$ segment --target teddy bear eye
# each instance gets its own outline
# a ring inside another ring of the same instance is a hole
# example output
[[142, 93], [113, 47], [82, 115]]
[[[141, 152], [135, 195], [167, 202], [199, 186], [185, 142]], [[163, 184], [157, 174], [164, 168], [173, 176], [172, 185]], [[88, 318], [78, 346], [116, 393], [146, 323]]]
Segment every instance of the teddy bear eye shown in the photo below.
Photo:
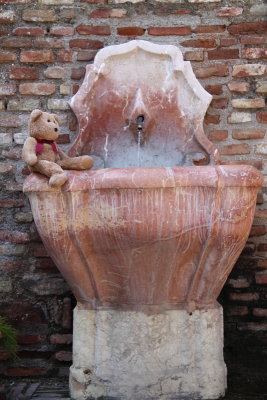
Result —
[[47, 122], [51, 122], [48, 118]]

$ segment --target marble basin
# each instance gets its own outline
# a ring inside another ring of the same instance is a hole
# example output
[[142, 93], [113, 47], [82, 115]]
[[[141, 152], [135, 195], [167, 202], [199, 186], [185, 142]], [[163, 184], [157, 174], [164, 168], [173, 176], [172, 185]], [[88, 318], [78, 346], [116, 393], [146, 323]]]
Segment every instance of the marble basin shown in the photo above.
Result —
[[232, 267], [244, 246], [252, 223], [258, 189], [262, 182], [262, 176], [255, 168], [247, 166], [205, 166], [199, 167], [105, 169], [84, 172], [68, 171], [68, 183], [60, 190], [50, 188], [45, 177], [35, 174], [27, 178], [24, 184], [24, 190], [29, 197], [37, 228], [49, 253], [68, 282], [79, 303], [89, 308], [119, 308], [134, 309], [142, 307], [181, 308], [200, 308], [213, 306]]

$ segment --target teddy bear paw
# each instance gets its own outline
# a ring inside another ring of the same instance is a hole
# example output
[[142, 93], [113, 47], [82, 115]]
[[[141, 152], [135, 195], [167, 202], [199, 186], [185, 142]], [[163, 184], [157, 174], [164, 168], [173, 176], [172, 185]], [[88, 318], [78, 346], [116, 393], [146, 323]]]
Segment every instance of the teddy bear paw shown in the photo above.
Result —
[[55, 174], [50, 177], [49, 182], [49, 186], [54, 187], [59, 187], [63, 185], [67, 180], [68, 179], [66, 174], [62, 173], [58, 173], [60, 174]]
[[86, 156], [86, 155], [81, 157], [81, 169], [88, 169], [92, 168], [93, 164], [94, 163], [92, 158], [90, 156]]

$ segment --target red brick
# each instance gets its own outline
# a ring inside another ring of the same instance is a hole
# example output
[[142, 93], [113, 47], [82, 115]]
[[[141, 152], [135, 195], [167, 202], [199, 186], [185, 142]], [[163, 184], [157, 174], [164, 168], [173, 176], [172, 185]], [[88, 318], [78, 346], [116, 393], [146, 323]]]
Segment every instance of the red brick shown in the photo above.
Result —
[[243, 8], [237, 7], [221, 7], [215, 11], [216, 16], [220, 17], [231, 16], [237, 16], [242, 14], [243, 12]]
[[106, 9], [99, 9], [92, 11], [89, 16], [89, 18], [109, 18], [110, 16], [110, 10]]
[[37, 39], [34, 41], [34, 45], [36, 48], [49, 49], [61, 49], [65, 48], [65, 44], [64, 40], [60, 39], [48, 38], [44, 39]]
[[255, 217], [258, 218], [262, 218], [267, 219], [267, 209], [258, 210], [256, 209], [255, 213]]
[[71, 74], [71, 79], [76, 80], [82, 79], [85, 75], [86, 69], [85, 71], [85, 67], [81, 67], [77, 68], [73, 68]]
[[20, 57], [20, 61], [24, 63], [50, 63], [54, 61], [54, 57], [52, 52], [50, 51], [22, 51]]
[[71, 119], [69, 125], [69, 129], [72, 131], [76, 131], [77, 127], [77, 120], [75, 117]]
[[257, 317], [261, 317], [262, 318], [267, 317], [267, 309], [265, 308], [254, 308], [253, 311], [253, 315]]
[[10, 67], [9, 70], [9, 78], [13, 80], [35, 80], [39, 79], [39, 72], [36, 68], [18, 67]]
[[53, 259], [48, 258], [44, 258], [44, 259], [37, 260], [35, 264], [35, 269], [39, 270], [43, 272], [58, 272], [58, 270], [56, 266], [52, 260]]
[[31, 367], [33, 368], [21, 367], [15, 367], [13, 368], [8, 368], [6, 374], [6, 375], [15, 377], [16, 376], [35, 376], [44, 375], [47, 373], [48, 369], [44, 368], [37, 368]]
[[21, 200], [0, 200], [0, 207], [3, 208], [11, 208], [24, 207], [24, 201], [20, 199]]
[[1, 127], [12, 128], [16, 128], [21, 126], [21, 120], [19, 116], [10, 114], [2, 113], [0, 115], [0, 125]]
[[44, 244], [34, 243], [33, 246], [33, 253], [34, 257], [49, 257], [45, 248], [43, 245]]
[[54, 84], [44, 83], [24, 83], [19, 86], [19, 92], [24, 95], [37, 95], [35, 96], [43, 95], [47, 95], [47, 96], [52, 94], [55, 93], [56, 88]]
[[263, 331], [267, 330], [267, 324], [261, 323], [252, 322], [248, 322], [246, 323], [238, 324], [237, 329], [241, 331], [247, 330], [252, 331]]
[[246, 44], [250, 45], [257, 44], [265, 44], [266, 40], [267, 39], [263, 36], [252, 36], [244, 35], [246, 36], [242, 36], [240, 39], [241, 44]]
[[267, 112], [261, 112], [256, 114], [256, 118], [259, 123], [267, 124]]
[[267, 272], [261, 273], [263, 272], [257, 272], [255, 276], [256, 284], [267, 284]]
[[229, 90], [233, 92], [244, 93], [248, 91], [250, 87], [250, 84], [247, 82], [231, 82], [227, 85], [229, 89]]
[[168, 36], [172, 35], [183, 36], [190, 35], [191, 33], [191, 27], [189, 26], [184, 26], [182, 27], [154, 27], [148, 28], [148, 33], [149, 35], [158, 36]]
[[240, 78], [240, 77], [259, 76], [264, 76], [267, 72], [267, 67], [263, 64], [243, 64], [241, 65], [234, 65], [233, 70], [233, 76]]
[[257, 195], [256, 202], [256, 204], [263, 204], [264, 202], [264, 198], [262, 193], [260, 191]]
[[109, 1], [107, 0], [80, 0], [87, 3], [96, 4], [105, 4]]
[[21, 334], [17, 335], [17, 340], [19, 345], [33, 345], [37, 344], [44, 343], [46, 339], [46, 335], [27, 334]]
[[[79, 85], [73, 85], [73, 91], [72, 89], [74, 95], [75, 94], [78, 92], [78, 91], [80, 87]], [[71, 122], [70, 121], [70, 125], [71, 127]], [[73, 130], [71, 128], [69, 129]]]
[[55, 354], [55, 358], [60, 361], [72, 361], [72, 352], [68, 351], [60, 351]]
[[60, 144], [68, 144], [70, 143], [70, 139], [69, 134], [60, 134], [57, 140], [57, 143]]
[[211, 103], [211, 107], [212, 107], [216, 109], [223, 109], [227, 108], [228, 103], [228, 99], [226, 98], [215, 98], [217, 99], [213, 99]]
[[117, 28], [117, 34], [123, 36], [141, 36], [145, 33], [145, 29], [138, 27], [120, 27], [122, 28]]
[[94, 60], [96, 53], [96, 51], [92, 50], [86, 50], [88, 51], [84, 50], [86, 51], [79, 51], [77, 54], [77, 61], [90, 61]]
[[209, 138], [211, 141], [215, 141], [217, 142], [225, 140], [228, 136], [228, 131], [226, 130], [216, 130], [209, 133]]
[[263, 21], [256, 21], [254, 22], [247, 22], [236, 24], [232, 24], [227, 28], [230, 33], [234, 35], [245, 34], [255, 33], [256, 34], [262, 34], [266, 33], [267, 29], [267, 22]]
[[249, 235], [252, 236], [261, 236], [266, 234], [266, 229], [265, 225], [254, 225], [256, 226], [252, 226], [251, 230]]
[[15, 62], [17, 59], [17, 57], [15, 53], [7, 52], [0, 52], [0, 63], [6, 63]]
[[[11, 357], [13, 356], [8, 353], [4, 351], [0, 350], [0, 361], [5, 361], [11, 358], [13, 358]], [[0, 400], [2, 400], [2, 394], [0, 391]]]
[[7, 31], [0, 29], [0, 35], [7, 35], [8, 34]]
[[236, 45], [237, 43], [238, 42], [236, 38], [221, 38], [220, 40], [220, 44], [222, 47], [226, 47]]
[[247, 302], [258, 300], [259, 298], [259, 294], [257, 293], [229, 293], [229, 299], [233, 301], [249, 301]]
[[198, 68], [195, 68], [194, 71], [196, 75], [197, 78], [201, 78], [220, 77], [227, 76], [228, 74], [228, 67], [224, 65], [220, 65], [218, 64], [216, 65]]
[[249, 154], [250, 152], [250, 150], [248, 144], [230, 144], [232, 145], [228, 145], [221, 147], [219, 151], [221, 155], [236, 155]]
[[250, 286], [250, 285], [249, 281], [245, 278], [241, 277], [242, 278], [233, 279], [229, 279], [227, 284], [232, 287], [237, 289], [246, 288]]
[[21, 37], [14, 38], [6, 37], [7, 38], [0, 39], [0, 45], [4, 48], [11, 48], [15, 49], [22, 48], [29, 48], [32, 46], [32, 42], [31, 38], [27, 38]]
[[16, 231], [12, 231], [0, 230], [0, 241], [4, 242], [23, 243], [29, 242], [30, 239], [28, 233], [20, 232]]
[[4, 10], [0, 12], [0, 25], [3, 24], [11, 24], [15, 23], [17, 18], [15, 12], [10, 10]]
[[205, 48], [211, 48], [216, 47], [216, 41], [213, 39], [190, 39], [192, 40], [187, 40], [183, 42], [181, 42], [181, 45], [184, 47], [188, 47]]
[[74, 33], [74, 29], [73, 27], [65, 26], [55, 26], [50, 29], [50, 34], [56, 36], [72, 36]]
[[19, 269], [21, 270], [24, 266], [25, 268], [25, 264], [22, 263], [17, 261], [6, 261], [8, 262], [1, 263], [0, 266], [0, 270], [12, 270]]
[[248, 314], [248, 307], [246, 306], [231, 306], [233, 307], [228, 307], [226, 311], [226, 315], [229, 316], [243, 316]]
[[0, 96], [10, 96], [15, 94], [16, 92], [16, 85], [14, 84], [0, 84]]
[[97, 49], [101, 49], [103, 46], [103, 42], [97, 40], [83, 39], [73, 39], [69, 41], [70, 48], [77, 49], [93, 49], [91, 50]]
[[258, 259], [256, 265], [256, 267], [261, 268], [267, 269], [267, 259]]
[[44, 314], [42, 310], [41, 307], [26, 302], [20, 301], [13, 302], [9, 301], [5, 303], [2, 302], [1, 307], [1, 315], [7, 318], [12, 325], [17, 326], [23, 323], [36, 324], [45, 323]]
[[226, 26], [224, 25], [199, 25], [192, 31], [195, 33], [220, 33], [225, 31]]
[[76, 30], [77, 32], [82, 35], [109, 35], [111, 34], [111, 30], [109, 26], [104, 26], [106, 25], [100, 26], [81, 25], [76, 28]]
[[247, 48], [242, 50], [242, 57], [248, 59], [266, 59], [267, 57], [267, 49], [265, 48]]
[[220, 115], [214, 114], [208, 114], [205, 116], [205, 120], [204, 120], [206, 124], [219, 124], [220, 120]]
[[53, 344], [71, 344], [73, 339], [73, 338], [72, 334], [54, 334], [50, 336], [50, 343]]
[[247, 130], [233, 130], [232, 137], [237, 140], [260, 139], [264, 138], [265, 134], [265, 130], [255, 129], [249, 129]]
[[73, 51], [67, 50], [62, 50], [58, 52], [57, 57], [57, 61], [61, 63], [65, 63], [72, 62], [73, 60]]
[[239, 57], [239, 49], [214, 49], [216, 50], [211, 50], [207, 52], [208, 54], [208, 59], [211, 60], [215, 60], [234, 59], [238, 59]]
[[207, 85], [205, 86], [205, 90], [207, 90], [210, 94], [215, 95], [221, 95], [222, 93], [222, 85], [218, 84], [214, 85]]
[[258, 246], [258, 251], [265, 251], [263, 252], [267, 251], [267, 243], [260, 243]]
[[44, 36], [46, 33], [45, 29], [38, 27], [19, 27], [15, 29], [14, 29], [12, 33], [13, 35], [18, 36]]

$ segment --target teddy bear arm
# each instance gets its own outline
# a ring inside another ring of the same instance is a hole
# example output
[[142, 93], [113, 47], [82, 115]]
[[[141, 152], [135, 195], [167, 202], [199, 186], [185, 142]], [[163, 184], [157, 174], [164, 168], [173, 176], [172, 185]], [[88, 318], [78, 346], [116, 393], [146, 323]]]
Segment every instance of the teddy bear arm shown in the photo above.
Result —
[[58, 153], [60, 161], [61, 160], [68, 159], [69, 158], [59, 147], [58, 149]]
[[36, 153], [36, 144], [37, 144], [36, 140], [32, 137], [28, 137], [25, 142], [22, 151], [22, 158], [24, 162], [30, 166], [32, 166], [37, 163], [38, 159]]

